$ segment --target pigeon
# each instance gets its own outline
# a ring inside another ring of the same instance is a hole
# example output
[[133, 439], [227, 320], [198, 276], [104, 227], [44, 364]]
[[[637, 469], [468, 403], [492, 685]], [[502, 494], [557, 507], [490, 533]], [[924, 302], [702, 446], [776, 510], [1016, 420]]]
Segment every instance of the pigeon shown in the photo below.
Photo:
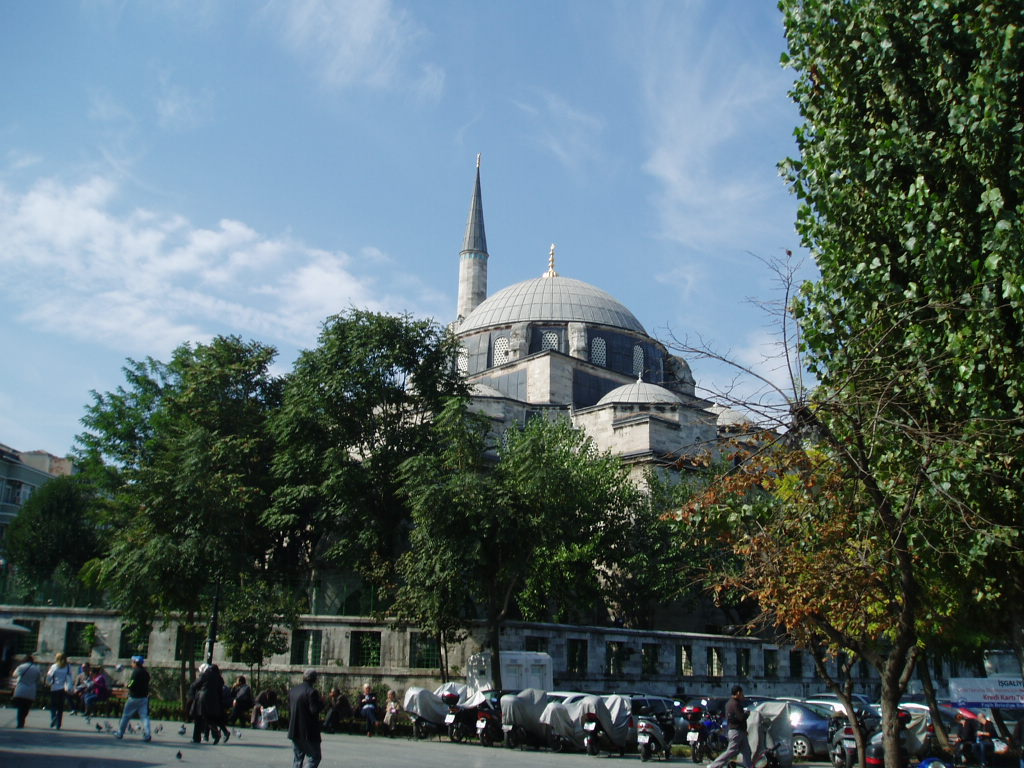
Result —
[[176, 758], [179, 760], [183, 759], [182, 758], [182, 755], [181, 751], [178, 751], [176, 754]]
[[163, 728], [163, 726], [162, 725], [158, 725], [155, 730], [155, 734], [156, 732], [158, 734], [162, 732]]
[[179, 728], [178, 734], [182, 736], [186, 735], [186, 728], [184, 724]]
[[97, 732], [102, 732], [102, 728], [100, 724], [97, 723], [95, 726]]
[[108, 721], [104, 721], [103, 726], [104, 730], [108, 733], [112, 731], [111, 725]]
[[234, 734], [236, 738], [240, 740], [242, 737], [242, 733], [240, 729], [236, 729]]

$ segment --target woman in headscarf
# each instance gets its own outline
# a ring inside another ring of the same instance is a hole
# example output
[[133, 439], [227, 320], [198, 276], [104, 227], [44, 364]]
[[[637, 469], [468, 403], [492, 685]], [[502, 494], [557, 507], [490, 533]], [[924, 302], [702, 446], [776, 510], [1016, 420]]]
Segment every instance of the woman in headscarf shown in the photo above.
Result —
[[24, 728], [28, 712], [33, 705], [38, 692], [38, 686], [42, 676], [40, 668], [34, 662], [32, 654], [26, 654], [21, 665], [15, 669], [14, 676], [16, 684], [12, 700], [17, 711], [16, 722], [16, 728]]

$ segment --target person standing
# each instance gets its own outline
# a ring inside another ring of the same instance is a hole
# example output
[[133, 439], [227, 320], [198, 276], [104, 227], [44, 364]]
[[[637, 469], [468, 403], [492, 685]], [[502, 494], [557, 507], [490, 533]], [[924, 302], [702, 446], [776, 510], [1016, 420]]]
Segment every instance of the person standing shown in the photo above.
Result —
[[151, 724], [148, 707], [150, 676], [144, 665], [145, 659], [141, 655], [131, 656], [132, 670], [127, 684], [128, 696], [120, 723], [115, 735], [116, 739], [122, 739], [131, 718], [138, 715], [142, 722], [144, 729], [143, 740], [147, 742], [151, 741]]
[[289, 690], [290, 718], [288, 728], [288, 737], [293, 743], [293, 768], [303, 768], [305, 762], [311, 768], [317, 768], [321, 761], [320, 713], [323, 705], [320, 694], [313, 686], [318, 677], [317, 671], [310, 669], [303, 673], [302, 682]]
[[216, 666], [203, 663], [200, 668], [200, 674], [190, 687], [189, 696], [191, 700], [190, 712], [194, 723], [192, 741], [198, 743], [212, 731], [214, 745], [220, 742], [220, 720], [223, 716], [222, 690], [224, 685], [222, 676]]
[[42, 676], [40, 668], [34, 662], [32, 654], [26, 654], [21, 665], [15, 669], [14, 674], [16, 684], [12, 699], [16, 709], [16, 725], [18, 729], [24, 728], [28, 713], [34, 703], [38, 690], [38, 686]]
[[747, 732], [747, 720], [748, 714], [744, 708], [744, 696], [742, 686], [734, 685], [731, 691], [732, 695], [725, 707], [725, 713], [728, 729], [728, 743], [726, 749], [713, 762], [709, 764], [707, 768], [722, 768], [729, 763], [738, 755], [742, 755], [744, 768], [752, 768], [752, 757]]
[[50, 667], [46, 675], [46, 681], [50, 688], [50, 707], [51, 719], [50, 728], [61, 729], [62, 721], [66, 699], [74, 689], [74, 673], [63, 652], [58, 652], [55, 657], [55, 662]]

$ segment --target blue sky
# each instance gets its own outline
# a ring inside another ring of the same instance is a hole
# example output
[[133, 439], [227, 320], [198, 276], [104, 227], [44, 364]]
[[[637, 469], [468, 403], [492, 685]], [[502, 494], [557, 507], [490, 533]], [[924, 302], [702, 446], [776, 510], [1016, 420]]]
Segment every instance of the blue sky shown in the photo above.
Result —
[[[558, 244], [558, 273], [598, 285], [629, 306], [652, 335], [703, 336], [752, 363], [772, 337], [764, 315], [745, 300], [773, 295], [771, 276], [756, 259], [799, 250], [793, 223], [797, 203], [778, 176], [775, 164], [792, 153], [797, 112], [786, 96], [793, 75], [777, 63], [785, 41], [775, 3], [751, 0], [503, 1], [296, 0], [292, 2], [53, 0], [0, 4], [0, 232], [0, 304], [4, 316], [0, 373], [0, 441], [21, 450], [69, 451], [91, 390], [108, 391], [122, 383], [125, 357], [167, 359], [176, 345], [225, 333], [258, 339], [279, 348], [278, 371], [288, 371], [299, 350], [313, 345], [323, 318], [352, 306], [452, 320], [455, 311], [458, 263], [477, 154], [481, 153], [491, 292], [545, 272], [550, 243]], [[723, 374], [695, 363], [696, 377], [713, 388]]]

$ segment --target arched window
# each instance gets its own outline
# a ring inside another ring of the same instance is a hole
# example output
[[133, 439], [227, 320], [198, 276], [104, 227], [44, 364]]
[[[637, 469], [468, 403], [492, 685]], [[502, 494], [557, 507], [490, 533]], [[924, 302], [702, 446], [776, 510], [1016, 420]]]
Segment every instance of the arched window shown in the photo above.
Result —
[[550, 349], [559, 350], [559, 334], [555, 331], [543, 331], [541, 339], [541, 352]]
[[464, 375], [468, 374], [468, 364], [469, 360], [468, 351], [462, 347], [458, 352], [457, 361], [457, 369], [460, 374]]
[[634, 376], [641, 377], [644, 371], [644, 354], [643, 347], [639, 344], [633, 346], [633, 362], [632, 371]]
[[499, 365], [509, 360], [510, 352], [510, 341], [508, 337], [503, 336], [496, 339], [493, 346], [493, 356], [492, 365]]
[[590, 343], [590, 360], [593, 364], [604, 367], [607, 367], [607, 345], [605, 339], [600, 337], [593, 337]]

